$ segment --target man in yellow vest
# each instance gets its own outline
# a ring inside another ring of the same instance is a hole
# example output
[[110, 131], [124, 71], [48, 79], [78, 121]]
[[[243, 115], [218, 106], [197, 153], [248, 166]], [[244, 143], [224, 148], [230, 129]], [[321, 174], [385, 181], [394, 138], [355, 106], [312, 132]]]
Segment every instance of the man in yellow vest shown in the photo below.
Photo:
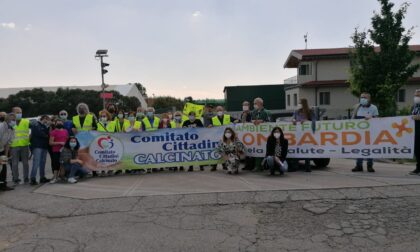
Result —
[[142, 123], [142, 130], [145, 131], [155, 131], [155, 130], [159, 129], [160, 121], [160, 119], [154, 115], [155, 111], [156, 110], [152, 107], [148, 107], [147, 110], [146, 117], [143, 118]]
[[[217, 106], [216, 109], [216, 116], [212, 117], [211, 122], [212, 123], [208, 125], [209, 128], [213, 127], [224, 126], [229, 125], [233, 123], [237, 123], [239, 121], [237, 120], [228, 114], [225, 114], [224, 109], [222, 106]], [[212, 167], [211, 171], [216, 171], [217, 167], [217, 165], [212, 165]], [[228, 168], [224, 167], [222, 168], [226, 169]]]
[[89, 111], [88, 105], [84, 103], [79, 103], [76, 108], [78, 115], [74, 116], [72, 122], [73, 120], [73, 126], [72, 130], [75, 135], [79, 132], [84, 131], [96, 130], [97, 126], [97, 123], [95, 118]]
[[176, 111], [174, 114], [174, 119], [170, 122], [171, 126], [171, 128], [182, 128], [183, 123], [182, 112], [180, 111]]
[[211, 124], [207, 127], [220, 126], [222, 126], [229, 125], [233, 123], [237, 123], [238, 121], [234, 118], [228, 114], [225, 114], [224, 109], [222, 106], [217, 106], [216, 109], [216, 116], [213, 117], [212, 120]]
[[10, 116], [10, 125], [14, 130], [14, 137], [12, 142], [10, 151], [12, 158], [12, 173], [13, 181], [16, 185], [20, 183], [18, 166], [19, 164], [19, 160], [21, 160], [23, 165], [23, 175], [24, 183], [29, 183], [29, 166], [28, 162], [29, 158], [30, 132], [30, 120], [22, 118], [22, 109], [19, 107], [14, 107]]

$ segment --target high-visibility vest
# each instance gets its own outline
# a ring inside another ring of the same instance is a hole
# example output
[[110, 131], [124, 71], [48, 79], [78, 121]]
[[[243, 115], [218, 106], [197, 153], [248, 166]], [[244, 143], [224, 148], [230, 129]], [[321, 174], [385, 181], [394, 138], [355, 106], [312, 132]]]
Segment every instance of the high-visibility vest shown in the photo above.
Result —
[[129, 126], [130, 128], [130, 124], [129, 120], [125, 119], [123, 119], [123, 124], [121, 128], [121, 124], [118, 118], [114, 121], [115, 123], [115, 132], [125, 132], [125, 128], [126, 130]]
[[158, 117], [154, 117], [153, 128], [152, 126], [148, 118], [149, 117], [145, 117], [142, 121], [145, 127], [145, 130], [148, 131], [153, 131], [157, 130], [159, 126], [160, 120]]
[[175, 120], [173, 120], [170, 122], [171, 128], [172, 128], [182, 128], [182, 126], [184, 121], [182, 121], [180, 122], [178, 127], [177, 126], [177, 124]]
[[[141, 127], [141, 122], [139, 121], [134, 121], [134, 123], [132, 129], [137, 130], [139, 130]], [[127, 132], [127, 129], [131, 127], [131, 125], [130, 121], [126, 120], [128, 121], [128, 123], [124, 122], [123, 128], [124, 132]]]
[[226, 114], [224, 114], [223, 117], [223, 123], [222, 125], [218, 117], [219, 116], [214, 116], [212, 119], [212, 125], [214, 126], [218, 126], [227, 125], [231, 124], [231, 119], [230, 115]]
[[30, 130], [29, 129], [30, 121], [27, 119], [21, 119], [18, 125], [14, 126], [14, 137], [12, 142], [11, 147], [22, 147], [29, 146], [30, 144], [30, 138], [29, 134]]
[[86, 114], [84, 122], [82, 127], [80, 121], [80, 115], [74, 116], [72, 120], [74, 125], [78, 132], [79, 131], [87, 131], [92, 130], [93, 122], [93, 116], [90, 114]]
[[97, 125], [97, 131], [100, 132], [108, 132], [112, 133], [115, 132], [115, 123], [114, 121], [110, 121], [110, 123], [109, 121], [105, 127], [104, 126], [100, 121]]

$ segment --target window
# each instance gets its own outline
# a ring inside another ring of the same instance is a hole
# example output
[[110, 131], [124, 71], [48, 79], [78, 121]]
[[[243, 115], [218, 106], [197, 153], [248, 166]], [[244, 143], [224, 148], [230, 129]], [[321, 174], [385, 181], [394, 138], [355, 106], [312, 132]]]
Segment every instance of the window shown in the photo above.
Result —
[[288, 94], [287, 97], [287, 106], [290, 106], [290, 94]]
[[320, 105], [330, 105], [330, 92], [321, 92], [319, 93], [320, 99]]
[[293, 96], [294, 102], [293, 100], [294, 106], [296, 106], [298, 105], [297, 98], [297, 94], [293, 94]]
[[309, 75], [313, 74], [311, 72], [311, 65], [309, 64], [301, 64], [299, 67], [299, 75]]
[[397, 98], [397, 102], [405, 102], [406, 90], [404, 89], [400, 89], [399, 91], [398, 89]]

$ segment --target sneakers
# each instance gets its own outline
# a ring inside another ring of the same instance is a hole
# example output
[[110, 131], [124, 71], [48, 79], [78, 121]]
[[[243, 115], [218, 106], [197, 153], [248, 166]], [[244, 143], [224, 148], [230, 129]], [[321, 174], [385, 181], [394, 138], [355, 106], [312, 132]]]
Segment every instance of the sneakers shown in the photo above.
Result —
[[58, 180], [55, 178], [52, 179], [48, 182], [51, 184], [55, 184]]
[[217, 170], [217, 166], [215, 165], [213, 165], [210, 171], [213, 172]]
[[363, 171], [363, 167], [359, 166], [357, 166], [351, 170], [353, 171], [351, 172], [362, 172]]
[[188, 170], [188, 172], [193, 172], [193, 166], [190, 166]]
[[31, 179], [30, 185], [34, 186], [38, 185], [37, 181], [35, 179]]
[[204, 166], [200, 166], [200, 171], [204, 171]]
[[68, 178], [67, 182], [68, 181], [70, 183], [77, 183], [77, 180], [76, 179], [72, 177], [73, 178]]

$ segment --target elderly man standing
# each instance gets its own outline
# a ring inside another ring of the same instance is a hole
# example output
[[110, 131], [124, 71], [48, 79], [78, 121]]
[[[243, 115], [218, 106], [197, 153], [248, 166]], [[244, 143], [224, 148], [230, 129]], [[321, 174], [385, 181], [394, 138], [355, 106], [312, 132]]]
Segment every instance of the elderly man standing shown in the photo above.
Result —
[[254, 99], [254, 109], [252, 112], [252, 122], [256, 125], [258, 125], [265, 122], [270, 122], [271, 120], [271, 116], [269, 111], [265, 109], [263, 103], [263, 99], [259, 97]]
[[0, 112], [0, 161], [2, 164], [2, 166], [0, 174], [0, 191], [7, 191], [15, 189], [7, 186], [7, 159], [9, 151], [10, 144], [12, 143], [13, 135], [14, 137], [13, 129], [9, 126], [9, 122], [10, 122], [9, 118], [5, 112]]
[[[264, 108], [263, 99], [259, 97], [254, 99], [254, 110], [253, 110], [251, 115], [252, 121], [255, 125], [258, 125], [265, 122], [270, 122], [271, 120], [271, 116], [269, 111]], [[253, 170], [256, 163], [257, 167], [257, 170], [260, 171], [262, 170], [261, 166], [262, 158], [253, 158], [253, 162], [249, 162], [251, 167], [246, 167], [250, 170]]]
[[155, 116], [155, 109], [152, 107], [148, 107], [146, 111], [146, 116], [143, 118], [142, 123], [142, 127], [143, 131], [155, 131], [160, 128], [159, 127], [160, 123], [160, 119], [159, 118]]
[[22, 118], [22, 109], [19, 107], [13, 107], [12, 110], [13, 114], [10, 114], [10, 125], [14, 130], [14, 136], [13, 140], [11, 144], [11, 148], [10, 152], [12, 157], [12, 173], [13, 181], [16, 185], [20, 183], [18, 166], [19, 164], [19, 160], [21, 160], [23, 164], [23, 173], [24, 183], [29, 183], [29, 166], [28, 162], [29, 158], [30, 132], [30, 120]]
[[[360, 100], [358, 104], [355, 105], [354, 110], [352, 115], [352, 119], [363, 119], [368, 120], [372, 118], [378, 117], [379, 115], [377, 107], [371, 103], [371, 97], [369, 93], [363, 92], [360, 96]], [[356, 160], [356, 167], [352, 169], [352, 172], [362, 172], [363, 170], [363, 160], [364, 159], [360, 158]], [[373, 168], [373, 159], [368, 157], [367, 162], [367, 171], [370, 172], [376, 172]]]

